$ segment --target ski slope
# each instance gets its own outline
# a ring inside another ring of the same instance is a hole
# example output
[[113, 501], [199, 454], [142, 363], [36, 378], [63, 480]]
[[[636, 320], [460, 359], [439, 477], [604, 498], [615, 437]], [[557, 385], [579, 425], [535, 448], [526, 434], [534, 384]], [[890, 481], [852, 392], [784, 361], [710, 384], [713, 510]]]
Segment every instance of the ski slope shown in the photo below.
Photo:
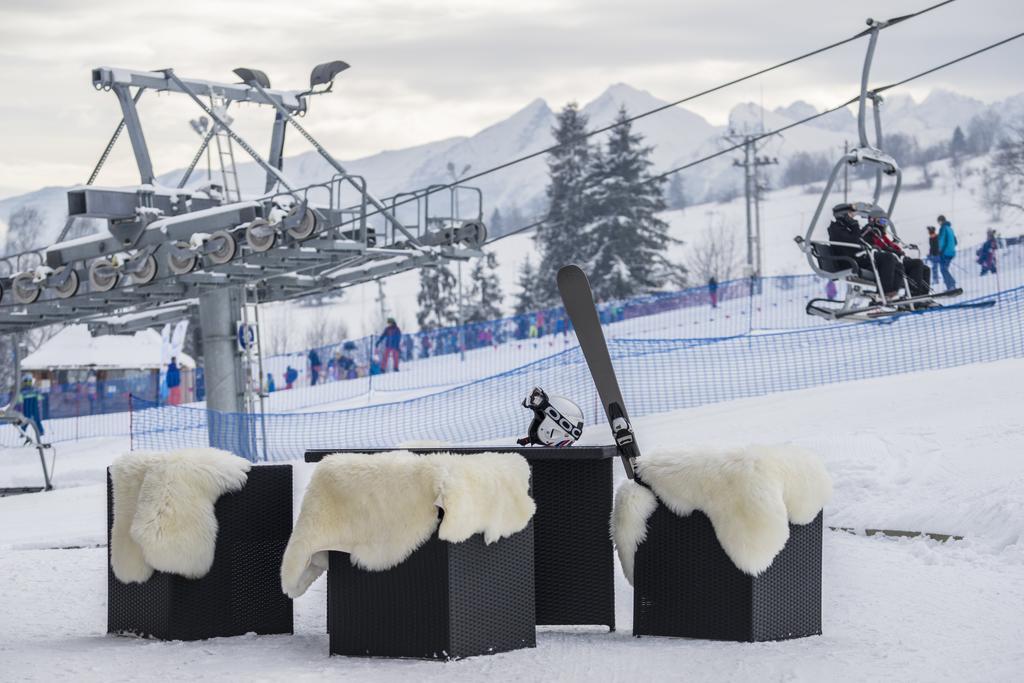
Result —
[[[0, 678], [98, 680], [220, 678], [255, 680], [307, 679], [346, 675], [367, 679], [615, 680], [685, 678], [696, 680], [1012, 680], [1024, 664], [1020, 606], [1024, 601], [1024, 414], [1020, 411], [1019, 388], [1024, 380], [1024, 359], [825, 386], [653, 415], [635, 421], [645, 451], [679, 445], [712, 447], [755, 442], [785, 442], [808, 447], [820, 453], [835, 483], [835, 496], [824, 512], [829, 526], [912, 530], [963, 535], [965, 540], [947, 543], [825, 532], [823, 637], [756, 645], [630, 636], [632, 594], [621, 575], [616, 578], [618, 632], [548, 628], [539, 633], [537, 649], [447, 663], [329, 658], [324, 624], [325, 594], [322, 579], [296, 603], [296, 635], [218, 639], [196, 643], [166, 643], [105, 636], [106, 551], [101, 547], [53, 550], [65, 546], [103, 546], [106, 537], [104, 467], [128, 446], [123, 439], [101, 439], [58, 447], [56, 492], [0, 498], [0, 576], [4, 577], [5, 610], [0, 611]], [[39, 476], [34, 453], [27, 451], [0, 451], [0, 485], [26, 485]], [[607, 442], [606, 427], [587, 427], [586, 443]], [[295, 462], [298, 497], [312, 467]]]

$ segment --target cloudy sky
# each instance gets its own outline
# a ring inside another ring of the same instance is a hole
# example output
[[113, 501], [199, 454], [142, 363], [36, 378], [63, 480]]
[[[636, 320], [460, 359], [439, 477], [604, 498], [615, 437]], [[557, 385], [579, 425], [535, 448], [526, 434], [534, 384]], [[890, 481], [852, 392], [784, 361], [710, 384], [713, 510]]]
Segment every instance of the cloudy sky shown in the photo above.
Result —
[[[339, 80], [333, 94], [314, 100], [305, 124], [341, 158], [346, 159], [452, 136], [471, 134], [542, 96], [555, 108], [571, 100], [586, 102], [612, 83], [624, 82], [670, 100], [860, 31], [867, 16], [885, 18], [917, 10], [936, 0], [868, 0], [852, 3], [829, 0], [501, 0], [297, 0], [272, 2], [212, 0], [0, 0], [0, 194], [84, 182], [120, 115], [113, 95], [92, 90], [89, 70], [99, 65], [151, 69], [173, 66], [181, 76], [230, 81], [233, 67], [248, 66], [265, 69], [276, 88], [303, 88], [313, 65], [336, 58], [353, 65]], [[1024, 3], [1020, 0], [962, 0], [883, 33], [874, 81], [885, 84], [1024, 29]], [[719, 124], [737, 101], [756, 101], [772, 107], [802, 98], [822, 108], [855, 94], [863, 43], [859, 42], [687, 106]], [[904, 92], [922, 98], [931, 88], [944, 87], [990, 102], [1024, 90], [1024, 40], [922, 81]], [[149, 95], [139, 104], [158, 173], [185, 165], [198, 140], [186, 124], [198, 111], [181, 96]], [[251, 134], [262, 150], [269, 111], [251, 107], [237, 114], [244, 134]], [[101, 183], [134, 182], [126, 145], [122, 143]]]

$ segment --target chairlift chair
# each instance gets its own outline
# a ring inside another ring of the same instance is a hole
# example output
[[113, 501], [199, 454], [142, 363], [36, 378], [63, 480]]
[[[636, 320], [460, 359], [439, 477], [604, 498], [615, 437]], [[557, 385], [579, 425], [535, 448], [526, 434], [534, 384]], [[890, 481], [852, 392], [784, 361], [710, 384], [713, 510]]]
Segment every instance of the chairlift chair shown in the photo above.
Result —
[[[852, 210], [857, 217], [881, 216], [886, 218], [891, 229], [891, 237], [905, 249], [916, 250], [916, 245], [902, 245], [891, 221], [902, 182], [902, 172], [896, 160], [882, 150], [882, 135], [880, 111], [881, 95], [868, 89], [869, 74], [880, 30], [890, 23], [868, 19], [869, 42], [863, 66], [858, 111], [859, 145], [842, 156], [832, 170], [805, 235], [796, 237], [795, 242], [806, 255], [810, 266], [815, 273], [829, 280], [845, 282], [847, 286], [844, 300], [815, 298], [807, 303], [805, 312], [831, 320], [872, 320], [936, 306], [936, 299], [954, 297], [963, 293], [960, 289], [914, 297], [905, 276], [901, 294], [894, 298], [887, 297], [874, 264], [879, 251], [867, 243], [840, 243], [814, 238], [815, 229], [841, 170], [846, 166], [866, 165], [875, 169], [875, 186], [872, 201], [837, 205], [832, 212]], [[894, 185], [886, 210], [880, 206], [883, 176], [894, 176]], [[867, 100], [871, 102], [876, 144], [870, 145], [867, 135]], [[872, 267], [866, 268], [856, 260], [865, 256]], [[856, 258], [846, 255], [851, 247], [857, 249]]]

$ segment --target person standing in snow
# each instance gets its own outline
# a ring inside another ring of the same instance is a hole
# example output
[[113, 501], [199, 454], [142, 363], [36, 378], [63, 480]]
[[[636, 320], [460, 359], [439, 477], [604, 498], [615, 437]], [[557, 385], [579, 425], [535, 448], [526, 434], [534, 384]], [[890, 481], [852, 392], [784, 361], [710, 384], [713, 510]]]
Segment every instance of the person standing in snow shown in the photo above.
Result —
[[172, 357], [165, 374], [165, 380], [168, 391], [168, 403], [171, 405], [179, 405], [181, 401], [181, 379], [180, 370], [176, 363], [176, 357]]
[[708, 283], [708, 292], [712, 308], [717, 308], [718, 300], [718, 282], [715, 276], [710, 276]]
[[[40, 395], [34, 386], [34, 381], [31, 375], [25, 374], [22, 379], [20, 389], [15, 398], [14, 404], [16, 409], [30, 422], [34, 425], [40, 438], [45, 432], [42, 423], [40, 407]], [[27, 432], [27, 424], [21, 424], [20, 427], [23, 433]]]
[[386, 326], [382, 333], [377, 340], [375, 346], [379, 345], [383, 342], [384, 346], [381, 365], [381, 371], [386, 372], [389, 358], [393, 358], [393, 370], [397, 372], [399, 370], [400, 350], [402, 339], [402, 335], [401, 331], [393, 318], [388, 318]]
[[310, 367], [311, 386], [315, 386], [318, 382], [319, 376], [322, 369], [322, 363], [316, 348], [310, 350], [308, 356], [308, 360]]
[[284, 374], [285, 384], [285, 389], [288, 390], [292, 389], [294, 384], [298, 377], [298, 373], [296, 369], [289, 365], [288, 365]]
[[989, 273], [997, 274], [996, 253], [998, 246], [995, 229], [988, 229], [986, 241], [982, 245], [977, 252], [978, 263], [981, 267], [980, 275], [983, 276]]
[[838, 293], [836, 284], [834, 280], [828, 280], [825, 289], [826, 297], [831, 300], [836, 300], [837, 295]]
[[267, 394], [276, 392], [276, 384], [274, 379], [272, 373], [267, 373]]
[[936, 218], [939, 225], [938, 237], [937, 240], [940, 259], [940, 268], [942, 277], [947, 291], [956, 288], [956, 281], [949, 269], [950, 265], [956, 254], [957, 239], [950, 223], [944, 215], [940, 215]]
[[935, 226], [927, 226], [929, 246], [928, 262], [931, 272], [931, 284], [935, 285], [939, 284], [940, 278], [940, 269], [941, 253], [939, 248], [938, 235]]

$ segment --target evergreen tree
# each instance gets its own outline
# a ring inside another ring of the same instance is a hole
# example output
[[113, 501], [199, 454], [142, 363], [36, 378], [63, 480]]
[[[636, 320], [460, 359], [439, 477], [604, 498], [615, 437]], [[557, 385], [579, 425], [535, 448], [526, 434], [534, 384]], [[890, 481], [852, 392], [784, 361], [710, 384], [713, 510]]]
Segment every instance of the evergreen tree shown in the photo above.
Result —
[[515, 306], [515, 314], [520, 315], [538, 310], [540, 307], [538, 303], [536, 295], [537, 283], [537, 270], [533, 264], [529, 256], [527, 256], [520, 266], [517, 277], [517, 284], [520, 288]]
[[495, 207], [487, 224], [488, 234], [492, 237], [501, 236], [505, 231], [503, 216], [499, 208]]
[[643, 137], [632, 132], [626, 110], [621, 108], [617, 120], [618, 125], [611, 133], [604, 154], [596, 154], [587, 194], [593, 207], [592, 219], [586, 230], [586, 242], [595, 248], [587, 263], [595, 296], [603, 300], [624, 298], [659, 289], [668, 281], [678, 284], [684, 278], [685, 268], [670, 264], [665, 257], [666, 248], [676, 241], [668, 235], [668, 225], [656, 215], [666, 208], [662, 190], [663, 181], [652, 181], [650, 154], [653, 148], [643, 145]]
[[553, 135], [560, 146], [548, 156], [549, 182], [547, 189], [548, 209], [545, 221], [536, 231], [535, 240], [541, 255], [535, 294], [539, 303], [543, 305], [559, 303], [555, 279], [558, 269], [563, 265], [585, 261], [590, 251], [582, 233], [590, 219], [591, 211], [585, 187], [591, 166], [591, 147], [586, 136], [587, 119], [575, 103], [570, 103], [559, 113]]
[[684, 182], [681, 173], [674, 173], [668, 187], [667, 198], [667, 208], [674, 210], [678, 210], [685, 209], [688, 205], [688, 201], [685, 192]]
[[967, 153], [968, 149], [966, 138], [960, 126], [956, 126], [949, 147], [951, 165], [958, 185], [962, 182], [961, 167]]
[[420, 288], [417, 298], [419, 309], [417, 313], [417, 322], [421, 330], [429, 330], [457, 324], [457, 280], [446, 264], [441, 263], [436, 266], [420, 268]]
[[501, 304], [503, 297], [500, 280], [497, 273], [497, 260], [495, 254], [487, 253], [483, 258], [477, 259], [471, 274], [471, 286], [465, 304], [465, 322], [470, 323], [494, 320], [501, 317], [502, 313]]

